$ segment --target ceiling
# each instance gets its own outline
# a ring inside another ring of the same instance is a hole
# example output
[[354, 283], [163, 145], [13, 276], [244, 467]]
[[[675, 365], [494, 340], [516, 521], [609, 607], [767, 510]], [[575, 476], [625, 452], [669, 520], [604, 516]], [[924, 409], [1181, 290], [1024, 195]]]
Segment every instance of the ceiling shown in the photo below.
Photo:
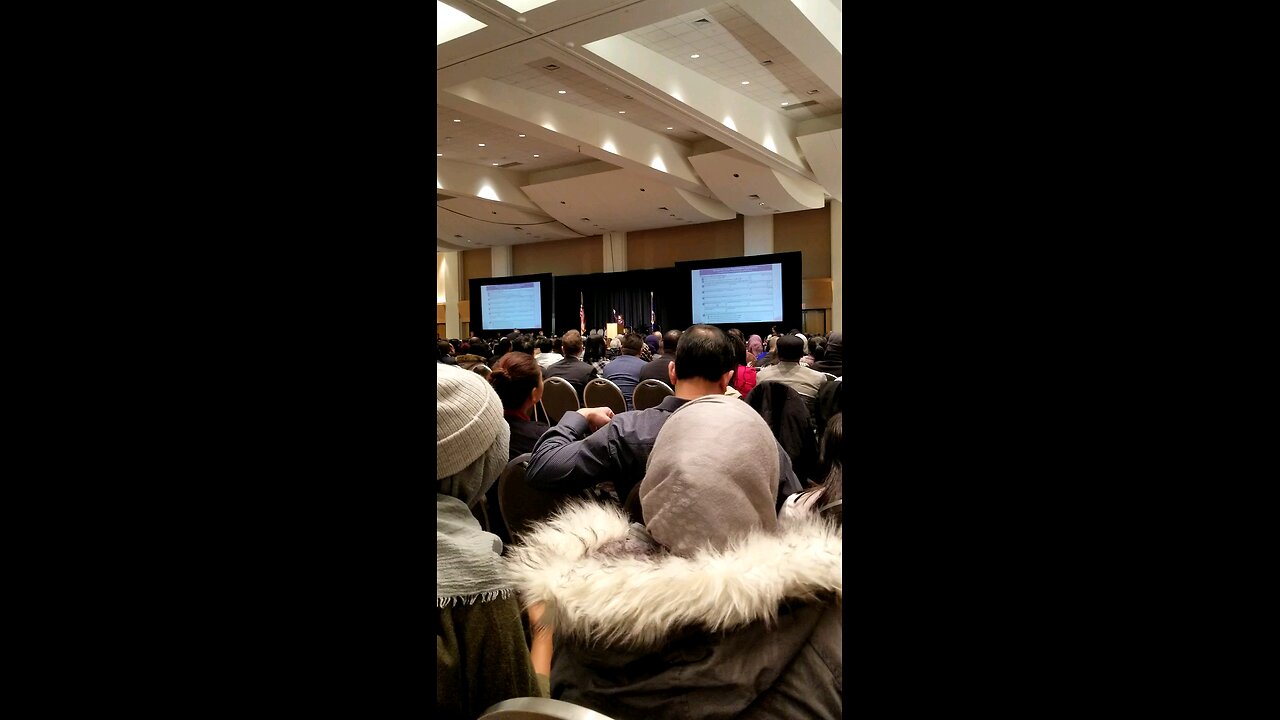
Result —
[[842, 0], [733, 0], [708, 4], [703, 0], [437, 0], [437, 251], [446, 251], [537, 242], [691, 224], [822, 207], [827, 198], [842, 200]]

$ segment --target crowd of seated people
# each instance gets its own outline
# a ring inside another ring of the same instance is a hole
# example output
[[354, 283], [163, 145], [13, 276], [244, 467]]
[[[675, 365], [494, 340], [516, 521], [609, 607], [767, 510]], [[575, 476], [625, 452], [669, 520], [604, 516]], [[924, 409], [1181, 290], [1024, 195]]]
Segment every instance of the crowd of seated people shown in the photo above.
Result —
[[[841, 422], [838, 387], [825, 373], [842, 377], [841, 335], [809, 339], [795, 332], [771, 336], [772, 363], [761, 336], [697, 325], [647, 338], [630, 331], [620, 337], [618, 355], [609, 358], [605, 337], [571, 331], [554, 338], [522, 333], [439, 344], [437, 368], [437, 582], [438, 588], [437, 707], [447, 717], [473, 717], [503, 698], [547, 696], [571, 701], [617, 719], [681, 716], [841, 717], [842, 703], [840, 550], [842, 539]], [[506, 463], [524, 453], [532, 454], [524, 479], [530, 488], [575, 497], [513, 544], [497, 504], [497, 477]], [[533, 415], [548, 377], [564, 377], [578, 392], [597, 375], [609, 378], [623, 390], [627, 412], [584, 406], [548, 427]], [[762, 389], [795, 394], [821, 443], [797, 457], [750, 399]], [[648, 410], [632, 410], [634, 385], [649, 377], [665, 381], [675, 392]], [[487, 380], [467, 368], [489, 369]]]

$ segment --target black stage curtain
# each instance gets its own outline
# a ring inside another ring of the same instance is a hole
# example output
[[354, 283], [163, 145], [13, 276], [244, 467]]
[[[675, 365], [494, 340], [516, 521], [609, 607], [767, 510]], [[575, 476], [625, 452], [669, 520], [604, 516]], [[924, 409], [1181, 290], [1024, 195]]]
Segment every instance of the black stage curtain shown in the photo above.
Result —
[[554, 325], [555, 334], [560, 335], [572, 329], [579, 329], [579, 299], [581, 294], [587, 330], [604, 329], [607, 323], [614, 321], [614, 310], [623, 317], [625, 324], [647, 336], [650, 329], [650, 298], [652, 293], [655, 324], [664, 331], [670, 328], [673, 320], [689, 315], [687, 309], [681, 314], [675, 307], [688, 292], [680, 293], [675, 267], [658, 269], [562, 276], [555, 276]]

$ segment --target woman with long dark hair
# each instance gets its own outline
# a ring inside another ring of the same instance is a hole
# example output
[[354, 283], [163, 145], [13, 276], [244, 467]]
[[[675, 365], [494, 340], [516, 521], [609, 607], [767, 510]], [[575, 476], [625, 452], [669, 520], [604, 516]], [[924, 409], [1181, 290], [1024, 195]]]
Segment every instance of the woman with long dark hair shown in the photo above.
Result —
[[842, 465], [839, 454], [842, 441], [842, 413], [837, 413], [828, 420], [821, 442], [819, 453], [819, 474], [824, 477], [822, 484], [812, 489], [788, 496], [779, 512], [779, 523], [789, 522], [807, 514], [816, 514], [833, 519], [842, 525]]

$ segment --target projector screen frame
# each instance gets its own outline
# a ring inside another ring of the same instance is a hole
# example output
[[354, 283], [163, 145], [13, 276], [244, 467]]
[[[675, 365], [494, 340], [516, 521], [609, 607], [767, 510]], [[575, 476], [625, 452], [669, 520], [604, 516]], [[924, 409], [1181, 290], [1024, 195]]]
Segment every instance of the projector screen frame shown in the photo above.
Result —
[[686, 316], [682, 318], [686, 327], [693, 324], [692, 311], [692, 274], [693, 270], [772, 264], [781, 264], [782, 290], [782, 320], [776, 321], [721, 323], [710, 323], [726, 330], [736, 326], [748, 337], [752, 334], [767, 335], [772, 326], [777, 326], [779, 333], [802, 327], [803, 313], [801, 293], [802, 254], [798, 251], [780, 253], [676, 262], [674, 269], [678, 275], [678, 285], [683, 295], [683, 307], [687, 309]]
[[[495, 333], [505, 335], [514, 330], [528, 331], [533, 330], [548, 329], [552, 327], [552, 315], [554, 296], [554, 277], [550, 272], [525, 275], [493, 278], [472, 278], [468, 279], [470, 333], [478, 336], [482, 333], [490, 335]], [[538, 281], [541, 307], [540, 318], [540, 325], [529, 327], [504, 327], [486, 328], [484, 324], [482, 296], [482, 286], [491, 286], [520, 284]]]

